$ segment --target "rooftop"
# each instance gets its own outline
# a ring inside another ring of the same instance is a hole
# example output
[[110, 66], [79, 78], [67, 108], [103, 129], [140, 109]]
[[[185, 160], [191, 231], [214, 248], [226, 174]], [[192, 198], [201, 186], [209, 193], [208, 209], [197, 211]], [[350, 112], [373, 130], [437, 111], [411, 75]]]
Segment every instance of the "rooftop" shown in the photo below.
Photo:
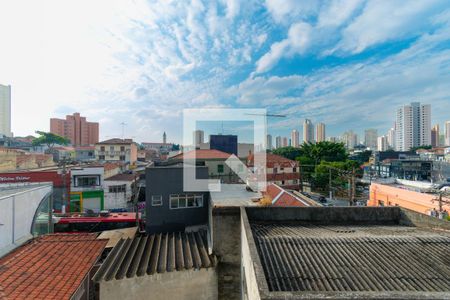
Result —
[[169, 272], [180, 271], [188, 269], [197, 269], [213, 267], [216, 265], [216, 257], [208, 254], [206, 235], [206, 231], [198, 231], [196, 232], [188, 232], [160, 233], [148, 235], [137, 236], [132, 239], [121, 239], [108, 256], [93, 278], [94, 282], [105, 281], [109, 281], [113, 279], [119, 280], [125, 278]]
[[[285, 167], [290, 168], [298, 166], [298, 162], [286, 158], [278, 155], [267, 153], [265, 155], [266, 157], [266, 166], [270, 168], [277, 167]], [[247, 163], [249, 166], [253, 166], [254, 164], [255, 155], [258, 157], [258, 155], [264, 155], [264, 154], [252, 154], [248, 156]]]
[[193, 159], [195, 154], [195, 159], [218, 159], [225, 160], [227, 159], [232, 155], [218, 150], [212, 149], [197, 149], [199, 150], [194, 150], [176, 155], [170, 158], [173, 159], [179, 159], [181, 160], [185, 158], [188, 159]]
[[55, 234], [37, 238], [0, 259], [0, 298], [13, 299], [41, 298], [50, 299], [69, 299], [78, 288], [102, 252], [108, 240], [96, 240], [96, 234]]
[[127, 139], [113, 138], [111, 139], [110, 139], [96, 143], [99, 144], [132, 144], [133, 142], [133, 140], [131, 139]]
[[[437, 229], [433, 223], [428, 226], [415, 226], [408, 222], [398, 207], [383, 208], [353, 207], [332, 208], [324, 207], [308, 207], [304, 208], [249, 208], [245, 209], [251, 235], [256, 256], [256, 271], [260, 267], [264, 274], [256, 274], [262, 294], [283, 297], [283, 299], [318, 298], [394, 298], [398, 299], [413, 298], [436, 298], [441, 299], [450, 297], [450, 262], [448, 258], [450, 251], [450, 225], [441, 223], [448, 228]], [[422, 219], [420, 224], [427, 224]], [[433, 220], [429, 222], [440, 222]]]
[[135, 174], [118, 174], [114, 175], [103, 180], [108, 181], [133, 181], [137, 179], [139, 177]]
[[224, 206], [227, 207], [252, 206], [259, 205], [251, 200], [255, 199], [259, 199], [262, 197], [261, 193], [257, 192], [248, 191], [245, 184], [221, 184], [220, 189], [221, 187], [221, 192], [210, 192], [211, 201], [213, 206], [216, 207]]

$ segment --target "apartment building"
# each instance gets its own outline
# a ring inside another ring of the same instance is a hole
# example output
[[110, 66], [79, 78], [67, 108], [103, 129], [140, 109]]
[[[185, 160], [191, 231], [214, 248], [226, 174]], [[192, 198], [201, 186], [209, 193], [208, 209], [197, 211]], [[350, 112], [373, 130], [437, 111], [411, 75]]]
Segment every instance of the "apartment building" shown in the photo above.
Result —
[[137, 161], [137, 146], [135, 142], [131, 139], [124, 139], [115, 138], [107, 140], [95, 144], [95, 156], [98, 161], [118, 162], [122, 162], [126, 163], [133, 164]]
[[413, 103], [405, 105], [397, 109], [396, 122], [396, 151], [407, 151], [414, 147], [425, 145], [431, 145], [431, 107], [429, 104], [423, 105], [419, 102], [413, 102]]
[[75, 146], [88, 145], [92, 145], [99, 142], [99, 123], [95, 122], [88, 122], [85, 117], [82, 117], [79, 112], [72, 115], [67, 115], [66, 119], [50, 118], [50, 132], [64, 137], [70, 140], [71, 144]]

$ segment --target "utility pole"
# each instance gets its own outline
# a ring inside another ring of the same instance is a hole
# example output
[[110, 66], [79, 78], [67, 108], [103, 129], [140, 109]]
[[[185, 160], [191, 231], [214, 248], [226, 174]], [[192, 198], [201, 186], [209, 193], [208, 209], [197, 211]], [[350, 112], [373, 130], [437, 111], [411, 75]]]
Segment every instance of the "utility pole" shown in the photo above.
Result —
[[332, 193], [332, 179], [331, 172], [331, 168], [329, 168], [329, 198], [331, 201], [333, 197], [331, 196], [333, 196]]
[[304, 192], [303, 191], [303, 181], [302, 170], [302, 166], [300, 163], [299, 169], [300, 173], [299, 171], [300, 186], [300, 191]]
[[352, 184], [352, 189], [351, 196], [352, 194], [351, 200], [351, 204], [352, 206], [355, 205], [356, 193], [356, 184], [355, 173], [355, 169], [353, 166], [352, 170], [352, 174], [351, 178]]

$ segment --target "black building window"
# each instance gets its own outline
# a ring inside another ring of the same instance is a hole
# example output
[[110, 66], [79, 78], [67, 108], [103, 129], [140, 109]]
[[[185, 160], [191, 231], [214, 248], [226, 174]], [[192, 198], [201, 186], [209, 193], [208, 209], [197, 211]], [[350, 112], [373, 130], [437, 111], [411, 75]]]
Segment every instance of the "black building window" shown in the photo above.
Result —
[[125, 161], [125, 156], [123, 155], [121, 155], [119, 159], [122, 161]]
[[105, 160], [105, 156], [103, 155], [99, 155], [99, 160]]
[[217, 172], [219, 173], [223, 173], [224, 171], [224, 165], [220, 164], [218, 165], [217, 166]]
[[203, 195], [183, 194], [174, 194], [170, 195], [170, 209], [177, 209], [188, 208], [203, 207]]
[[162, 206], [162, 195], [152, 195], [151, 201], [151, 205], [154, 206]]
[[109, 193], [124, 193], [126, 190], [126, 186], [125, 184], [123, 185], [117, 185], [109, 186]]

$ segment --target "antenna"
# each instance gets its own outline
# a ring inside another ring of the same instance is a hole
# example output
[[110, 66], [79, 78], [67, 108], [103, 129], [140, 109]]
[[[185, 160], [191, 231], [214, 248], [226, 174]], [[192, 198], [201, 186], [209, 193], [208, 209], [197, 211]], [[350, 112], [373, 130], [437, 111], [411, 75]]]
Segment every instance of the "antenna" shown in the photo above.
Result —
[[122, 139], [124, 139], [125, 126], [128, 125], [124, 122], [121, 122], [120, 124], [122, 127]]

